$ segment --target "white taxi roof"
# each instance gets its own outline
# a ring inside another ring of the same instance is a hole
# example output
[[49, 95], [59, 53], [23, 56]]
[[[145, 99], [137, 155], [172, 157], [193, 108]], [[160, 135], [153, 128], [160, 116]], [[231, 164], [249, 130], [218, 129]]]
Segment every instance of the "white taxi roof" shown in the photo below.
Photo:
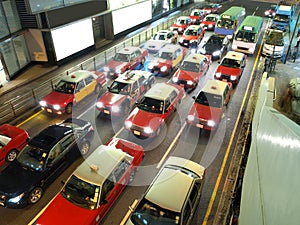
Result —
[[102, 145], [95, 149], [94, 152], [75, 170], [73, 174], [79, 178], [89, 183], [101, 186], [105, 180], [111, 173], [116, 166], [124, 159], [128, 160], [128, 161], [132, 163], [133, 157], [128, 154], [120, 149], [118, 149], [114, 146], [108, 146]]
[[205, 18], [208, 17], [215, 17], [215, 18], [219, 17], [219, 14], [209, 14], [205, 16]]
[[201, 26], [199, 25], [191, 25], [186, 29], [189, 30], [197, 30], [201, 28]]
[[160, 52], [168, 52], [173, 53], [181, 47], [175, 44], [168, 44], [166, 45], [165, 46], [161, 48]]
[[207, 93], [213, 94], [216, 95], [220, 95], [222, 96], [226, 87], [228, 86], [227, 82], [222, 81], [218, 80], [207, 80], [206, 84], [204, 86], [201, 91]]
[[129, 46], [124, 48], [117, 52], [120, 53], [127, 54], [131, 54], [133, 52], [137, 50], [140, 50], [140, 48], [135, 46]]
[[147, 79], [148, 77], [152, 75], [152, 73], [147, 71], [135, 70], [128, 70], [122, 74], [117, 78], [114, 80], [116, 81], [124, 83], [126, 83], [130, 84], [136, 81], [141, 77], [143, 76]]
[[[180, 212], [185, 202], [186, 198], [194, 179], [192, 176], [185, 172], [180, 171], [181, 168], [184, 168], [193, 172], [199, 175], [199, 178], [203, 178], [205, 168], [198, 164], [190, 160], [178, 157], [169, 157], [164, 166], [148, 190], [145, 196], [146, 199], [162, 207], [176, 212]], [[166, 166], [175, 166], [173, 167], [164, 167]]]
[[196, 53], [198, 54], [190, 54], [187, 56], [186, 57], [183, 61], [183, 62], [188, 61], [186, 62], [191, 62], [199, 64], [207, 57], [205, 55], [198, 53], [200, 54]]
[[169, 84], [165, 83], [157, 83], [149, 89], [144, 96], [147, 97], [160, 100], [164, 100], [168, 98], [172, 92], [172, 91], [176, 91], [177, 95], [179, 91], [177, 88]]
[[239, 52], [232, 51], [228, 51], [226, 55], [225, 54], [225, 58], [235, 59], [236, 60], [242, 60], [242, 59], [244, 56], [244, 54]]
[[68, 75], [63, 76], [61, 80], [63, 80], [67, 82], [72, 82], [77, 83], [83, 79], [84, 79], [90, 75], [92, 74], [95, 78], [96, 75], [90, 71], [83, 70], [79, 70], [77, 71], [76, 71]]
[[177, 18], [177, 20], [181, 20], [190, 19], [190, 17], [188, 16], [181, 16]]

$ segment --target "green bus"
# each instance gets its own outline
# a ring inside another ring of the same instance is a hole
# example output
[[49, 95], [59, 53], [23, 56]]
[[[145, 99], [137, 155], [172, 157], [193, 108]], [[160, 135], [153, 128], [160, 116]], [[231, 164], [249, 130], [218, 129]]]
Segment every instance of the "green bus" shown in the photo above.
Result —
[[235, 32], [244, 19], [246, 14], [245, 8], [241, 7], [233, 6], [221, 14], [216, 24], [214, 31], [214, 33], [218, 34], [227, 35], [231, 38], [232, 38]]
[[260, 35], [263, 22], [263, 18], [258, 16], [254, 16], [250, 15], [252, 16], [247, 16], [239, 27], [232, 44], [232, 48], [233, 50], [249, 54], [253, 54], [256, 48], [256, 45], [258, 41]]

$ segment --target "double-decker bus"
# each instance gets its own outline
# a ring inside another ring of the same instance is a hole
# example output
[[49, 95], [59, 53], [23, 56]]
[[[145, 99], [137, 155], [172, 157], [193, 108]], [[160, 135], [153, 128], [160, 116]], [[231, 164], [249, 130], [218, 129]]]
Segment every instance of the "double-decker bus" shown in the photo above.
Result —
[[244, 20], [245, 16], [246, 13], [245, 8], [241, 7], [233, 6], [221, 14], [216, 24], [214, 31], [214, 33], [218, 34], [227, 35], [231, 38], [233, 37], [234, 33], [238, 28], [242, 21]]
[[233, 50], [249, 54], [253, 54], [256, 48], [256, 45], [258, 41], [260, 35], [261, 29], [263, 22], [263, 18], [258, 16], [254, 16], [250, 15], [252, 16], [247, 16], [239, 27], [232, 44], [232, 48]]

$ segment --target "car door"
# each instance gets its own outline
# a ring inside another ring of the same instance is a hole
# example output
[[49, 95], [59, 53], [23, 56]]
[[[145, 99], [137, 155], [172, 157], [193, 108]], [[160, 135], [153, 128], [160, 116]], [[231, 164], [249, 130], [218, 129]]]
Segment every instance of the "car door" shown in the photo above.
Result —
[[96, 87], [96, 81], [95, 77], [91, 74], [89, 76], [84, 79], [86, 87], [85, 85], [85, 89], [87, 95], [88, 95], [94, 92]]
[[84, 80], [80, 80], [76, 85], [75, 90], [75, 102], [80, 102], [87, 94], [85, 89], [85, 85]]

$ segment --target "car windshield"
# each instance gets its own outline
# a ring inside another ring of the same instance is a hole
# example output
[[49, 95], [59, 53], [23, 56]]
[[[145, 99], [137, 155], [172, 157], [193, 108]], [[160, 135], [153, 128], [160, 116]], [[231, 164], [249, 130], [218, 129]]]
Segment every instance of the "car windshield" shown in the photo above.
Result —
[[270, 32], [268, 36], [266, 38], [265, 43], [270, 45], [283, 46], [284, 46], [283, 35], [282, 33], [276, 32]]
[[138, 206], [135, 211], [130, 218], [131, 222], [135, 225], [155, 224], [174, 225], [180, 224], [180, 214], [176, 212], [160, 207], [153, 203], [145, 199], [143, 199]]
[[17, 162], [18, 162], [23, 166], [32, 170], [37, 171], [43, 171], [45, 167], [46, 160], [48, 155], [48, 152], [38, 147], [32, 146], [31, 146], [27, 144], [24, 148], [19, 154], [17, 158]]
[[180, 69], [193, 72], [199, 72], [201, 68], [200, 64], [198, 63], [186, 61], [182, 61], [184, 62], [180, 65]]
[[216, 17], [211, 16], [207, 16], [205, 19], [205, 21], [212, 21], [212, 22], [216, 21]]
[[116, 54], [114, 57], [114, 59], [115, 61], [128, 62], [130, 61], [130, 55], [129, 54], [117, 53]]
[[290, 19], [288, 15], [284, 15], [276, 14], [273, 20], [273, 21], [282, 22], [289, 22]]
[[176, 22], [177, 25], [182, 25], [186, 23], [185, 20], [186, 19], [177, 19]]
[[117, 94], [128, 95], [130, 94], [130, 90], [131, 86], [129, 84], [120, 82], [118, 81], [114, 81], [111, 85], [109, 89], [110, 92], [113, 93]]
[[163, 34], [156, 33], [153, 37], [154, 40], [166, 40], [166, 36], [167, 35]]
[[252, 43], [256, 42], [255, 41], [256, 34], [251, 32], [239, 31], [238, 32], [235, 37], [235, 40], [240, 41]]
[[205, 93], [201, 91], [195, 100], [196, 103], [203, 105], [217, 108], [221, 108], [222, 106], [222, 99], [221, 95], [217, 95], [209, 93]]
[[184, 33], [186, 35], [195, 36], [199, 35], [197, 33], [197, 30], [189, 29], [187, 29]]
[[164, 102], [161, 100], [154, 99], [152, 98], [144, 97], [141, 102], [137, 105], [138, 108], [144, 111], [150, 112], [152, 113], [163, 114], [164, 112]]
[[193, 11], [191, 14], [191, 16], [200, 16], [201, 15], [200, 11]]
[[219, 46], [222, 45], [223, 41], [223, 39], [219, 37], [213, 36], [212, 36], [207, 40], [206, 44], [209, 45], [215, 45]]
[[96, 208], [98, 200], [98, 196], [100, 195], [100, 186], [95, 185], [82, 180], [74, 175], [73, 174], [64, 187], [61, 192], [61, 194], [65, 199], [74, 204], [80, 207], [92, 210]]
[[228, 58], [224, 58], [221, 63], [222, 67], [223, 66], [234, 68], [239, 68], [240, 66], [240, 61], [238, 60]]
[[76, 83], [69, 82], [62, 80], [56, 85], [55, 90], [55, 91], [63, 93], [70, 94], [74, 93], [75, 88], [76, 84]]
[[173, 54], [169, 52], [160, 52], [158, 56], [160, 58], [168, 60], [172, 60], [173, 58]]
[[234, 24], [232, 20], [228, 19], [224, 19], [223, 17], [223, 19], [218, 21], [217, 23], [217, 27], [221, 28], [232, 29]]

